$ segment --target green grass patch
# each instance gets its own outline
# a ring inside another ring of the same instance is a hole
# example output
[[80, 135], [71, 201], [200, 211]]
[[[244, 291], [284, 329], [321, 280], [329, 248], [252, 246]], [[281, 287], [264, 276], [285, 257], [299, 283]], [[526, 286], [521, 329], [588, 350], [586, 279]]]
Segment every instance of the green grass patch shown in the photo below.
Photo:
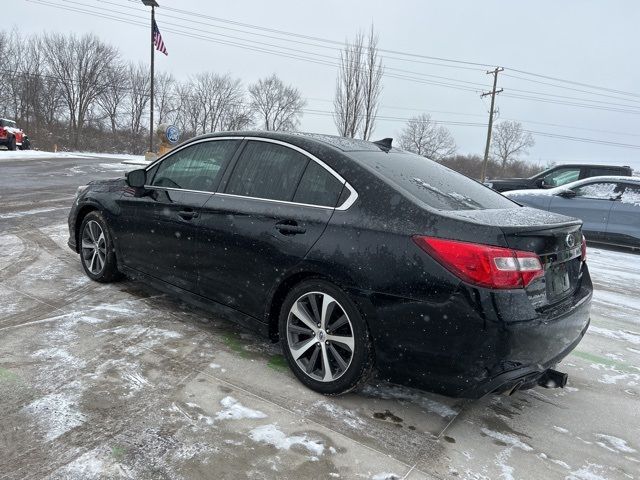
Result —
[[638, 373], [633, 369], [628, 367], [625, 362], [614, 360], [610, 358], [604, 357], [586, 352], [578, 350], [574, 350], [571, 354], [579, 358], [595, 363], [603, 365], [612, 367], [622, 372], [631, 373]]
[[224, 344], [234, 352], [239, 354], [241, 357], [246, 358], [250, 356], [249, 351], [245, 350], [244, 345], [241, 341], [236, 335], [229, 333], [223, 335], [223, 340]]
[[288, 365], [283, 355], [274, 355], [269, 358], [267, 365], [270, 368], [277, 371], [285, 371], [288, 369]]
[[0, 367], [0, 382], [14, 382], [18, 380], [18, 376], [9, 370]]
[[126, 451], [124, 447], [117, 445], [113, 447], [112, 446], [111, 453], [112, 455], [115, 460], [119, 462], [122, 460]]

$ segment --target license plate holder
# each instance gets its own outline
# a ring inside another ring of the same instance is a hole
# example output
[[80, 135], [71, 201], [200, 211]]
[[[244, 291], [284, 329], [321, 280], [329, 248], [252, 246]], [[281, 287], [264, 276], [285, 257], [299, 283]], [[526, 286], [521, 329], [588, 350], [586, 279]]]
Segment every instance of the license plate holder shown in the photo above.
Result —
[[570, 290], [571, 286], [570, 276], [566, 265], [563, 263], [550, 268], [548, 285], [550, 297], [556, 297], [564, 294]]

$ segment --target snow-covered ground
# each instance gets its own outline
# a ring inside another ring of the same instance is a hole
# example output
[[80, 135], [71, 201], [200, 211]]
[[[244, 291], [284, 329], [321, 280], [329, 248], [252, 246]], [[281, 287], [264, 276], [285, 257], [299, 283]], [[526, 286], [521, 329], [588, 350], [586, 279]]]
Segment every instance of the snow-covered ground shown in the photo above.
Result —
[[27, 151], [18, 150], [12, 151], [0, 149], [0, 161], [5, 160], [10, 160], [23, 159], [27, 160], [31, 159], [48, 158], [104, 158], [131, 161], [144, 162], [145, 160], [144, 155], [115, 154], [109, 153], [81, 152], [52, 152], [37, 150], [25, 150]]

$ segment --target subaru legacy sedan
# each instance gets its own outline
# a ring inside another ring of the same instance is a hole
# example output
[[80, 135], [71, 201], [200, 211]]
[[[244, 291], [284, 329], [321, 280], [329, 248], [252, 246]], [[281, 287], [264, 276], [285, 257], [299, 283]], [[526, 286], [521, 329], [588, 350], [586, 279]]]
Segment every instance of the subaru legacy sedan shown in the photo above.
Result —
[[579, 343], [588, 328], [592, 290], [580, 220], [521, 206], [477, 182], [422, 157], [393, 148], [390, 139], [370, 142], [320, 135], [265, 132], [232, 132], [206, 135], [189, 140], [145, 168], [129, 172], [125, 178], [93, 182], [80, 188], [69, 216], [69, 246], [79, 254], [85, 273], [96, 282], [111, 282], [122, 274], [142, 280], [280, 342], [291, 370], [304, 385], [323, 394], [340, 394], [358, 388], [375, 373], [381, 378], [453, 396], [476, 398], [491, 392], [512, 392], [520, 388], [563, 386], [567, 376], [553, 368]]

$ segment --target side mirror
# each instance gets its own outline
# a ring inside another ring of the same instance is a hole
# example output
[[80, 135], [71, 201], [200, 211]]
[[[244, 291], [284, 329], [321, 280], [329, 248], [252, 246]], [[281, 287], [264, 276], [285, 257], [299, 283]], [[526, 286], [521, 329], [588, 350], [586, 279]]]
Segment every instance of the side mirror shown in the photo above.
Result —
[[146, 169], [137, 169], [131, 171], [126, 174], [126, 183], [131, 187], [138, 188], [142, 188], [146, 183]]
[[568, 189], [564, 190], [562, 190], [556, 195], [558, 196], [569, 199], [576, 197], [576, 192], [572, 190]]

